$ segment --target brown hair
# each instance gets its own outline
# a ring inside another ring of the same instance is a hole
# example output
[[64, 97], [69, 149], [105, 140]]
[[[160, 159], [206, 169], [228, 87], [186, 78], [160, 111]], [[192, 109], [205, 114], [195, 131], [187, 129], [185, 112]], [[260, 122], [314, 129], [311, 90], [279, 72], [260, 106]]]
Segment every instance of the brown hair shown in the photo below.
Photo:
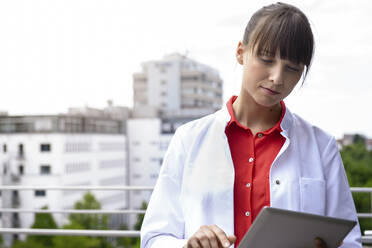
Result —
[[303, 63], [306, 68], [304, 77], [304, 81], [311, 65], [314, 49], [314, 40], [312, 31], [308, 20], [304, 13], [296, 7], [288, 4], [278, 2], [278, 3], [263, 7], [253, 14], [246, 27], [243, 39], [243, 44], [248, 46], [252, 51], [256, 47], [256, 54], [258, 55], [269, 52], [274, 55], [279, 48], [281, 59], [287, 59], [296, 63]]

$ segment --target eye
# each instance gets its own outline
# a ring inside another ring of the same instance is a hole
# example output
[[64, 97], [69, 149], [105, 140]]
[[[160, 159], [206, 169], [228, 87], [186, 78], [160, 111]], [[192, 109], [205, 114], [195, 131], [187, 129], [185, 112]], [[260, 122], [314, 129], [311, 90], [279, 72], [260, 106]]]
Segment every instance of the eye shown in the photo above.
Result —
[[287, 68], [291, 71], [296, 72], [300, 72], [300, 69], [297, 68], [292, 66], [287, 66]]
[[262, 58], [261, 56], [260, 60], [265, 63], [270, 64], [274, 61], [272, 59]]

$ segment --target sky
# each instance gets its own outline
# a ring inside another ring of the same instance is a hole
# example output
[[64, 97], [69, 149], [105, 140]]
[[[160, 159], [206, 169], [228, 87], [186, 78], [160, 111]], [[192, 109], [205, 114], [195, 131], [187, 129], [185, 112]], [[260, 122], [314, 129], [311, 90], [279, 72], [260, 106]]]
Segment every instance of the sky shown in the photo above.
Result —
[[[5, 0], [0, 2], [0, 111], [8, 111], [10, 115], [23, 114], [53, 114], [66, 112], [69, 107], [85, 106], [102, 108], [106, 106], [109, 99], [116, 105], [132, 106], [132, 74], [141, 70], [141, 62], [162, 59], [165, 54], [178, 52], [217, 69], [224, 82], [224, 103], [233, 94], [239, 94], [241, 82], [241, 67], [235, 60], [235, 50], [250, 17], [257, 9], [273, 2], [261, 0], [230, 1], [206, 0], [160, 0], [156, 1], [146, 0]], [[307, 79], [302, 87], [298, 86], [285, 101], [288, 108], [310, 122], [338, 138], [345, 133], [359, 133], [372, 138], [372, 115], [370, 109], [372, 105], [371, 69], [370, 65], [372, 57], [372, 2], [367, 0], [347, 1], [296, 0], [287, 2], [300, 8], [308, 17], [312, 26], [316, 44], [314, 60]]]

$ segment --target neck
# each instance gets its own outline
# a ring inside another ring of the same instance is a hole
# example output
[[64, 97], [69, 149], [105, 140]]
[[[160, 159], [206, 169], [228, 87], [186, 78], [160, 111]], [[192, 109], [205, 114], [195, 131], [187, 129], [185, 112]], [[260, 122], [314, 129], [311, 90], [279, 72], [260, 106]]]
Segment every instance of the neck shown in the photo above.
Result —
[[282, 108], [280, 103], [271, 107], [267, 107], [257, 104], [256, 102], [250, 95], [241, 93], [238, 97], [233, 104], [233, 109], [235, 116], [239, 123], [251, 129], [253, 133], [260, 132], [264, 131], [274, 126], [279, 120], [282, 112]]

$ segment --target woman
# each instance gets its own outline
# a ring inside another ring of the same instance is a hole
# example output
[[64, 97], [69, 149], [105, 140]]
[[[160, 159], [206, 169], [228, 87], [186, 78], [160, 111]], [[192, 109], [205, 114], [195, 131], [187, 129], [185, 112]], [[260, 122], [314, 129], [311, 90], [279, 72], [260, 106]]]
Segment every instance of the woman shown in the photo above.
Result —
[[[311, 64], [314, 44], [312, 32], [307, 18], [298, 8], [284, 3], [276, 3], [262, 8], [253, 15], [246, 28], [243, 40], [239, 42], [236, 51], [236, 59], [243, 68], [242, 87], [238, 97], [233, 96], [222, 109], [213, 114], [186, 124], [177, 129], [166, 154], [157, 183], [152, 194], [141, 231], [141, 247], [209, 247], [224, 247], [237, 246], [263, 207], [268, 206], [336, 217], [357, 220], [356, 211], [335, 139], [288, 110], [283, 101], [291, 92], [301, 78], [305, 79]], [[356, 226], [344, 240], [342, 247], [361, 247], [359, 226]]]

